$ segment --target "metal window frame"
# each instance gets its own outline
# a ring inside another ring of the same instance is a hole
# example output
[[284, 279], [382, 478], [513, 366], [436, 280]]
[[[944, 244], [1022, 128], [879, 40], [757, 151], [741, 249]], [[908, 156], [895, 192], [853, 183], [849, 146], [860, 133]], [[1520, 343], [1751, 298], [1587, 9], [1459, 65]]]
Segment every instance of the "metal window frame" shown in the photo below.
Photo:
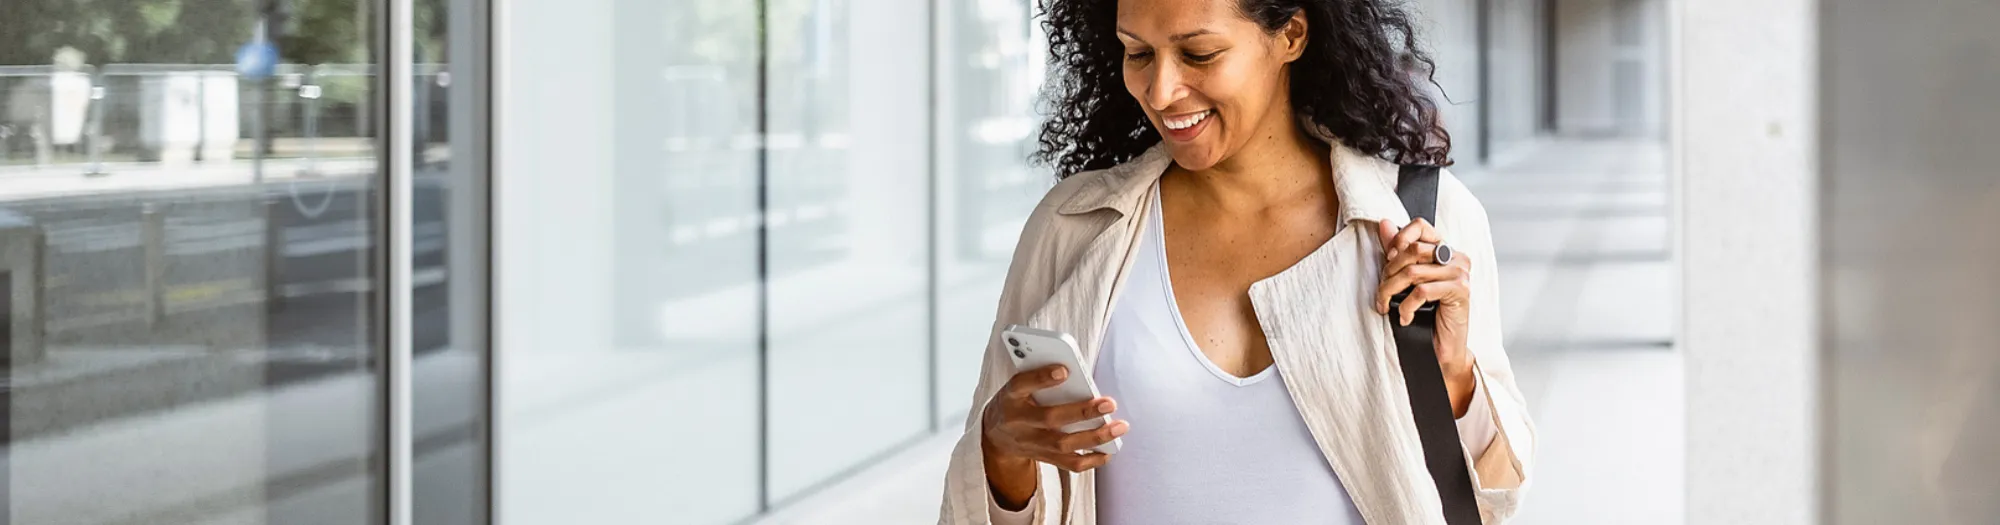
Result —
[[[756, 378], [756, 400], [758, 409], [757, 444], [757, 516], [768, 514], [775, 508], [770, 488], [772, 475], [770, 456], [771, 417], [770, 402], [771, 315], [770, 308], [770, 221], [758, 220], [756, 224], [756, 349], [757, 355]], [[769, 93], [771, 37], [769, 0], [756, 0], [754, 10], [758, 36], [756, 44], [756, 93], [755, 132], [759, 145], [755, 163], [756, 187], [755, 211], [760, 218], [768, 214], [770, 197], [770, 149], [763, 146], [769, 134]]]
[[473, 476], [473, 523], [494, 523], [494, 419], [497, 413], [493, 385], [496, 376], [493, 327], [494, 297], [492, 242], [493, 177], [492, 143], [494, 139], [492, 83], [494, 48], [492, 3], [480, 0], [449, 0], [446, 10], [450, 70], [456, 78], [448, 95], [449, 107], [448, 126], [454, 176], [446, 211], [448, 236], [447, 255], [452, 311], [449, 339], [454, 346], [470, 349], [481, 356], [474, 385], [477, 402], [473, 406], [474, 446], [478, 447]]
[[384, 65], [374, 87], [382, 94], [377, 128], [378, 172], [385, 175], [377, 192], [377, 234], [384, 249], [376, 251], [377, 267], [385, 270], [376, 300], [381, 308], [381, 347], [387, 351], [383, 359], [377, 360], [382, 383], [383, 419], [381, 470], [384, 474], [383, 523], [390, 525], [413, 525], [412, 496], [413, 433], [411, 428], [412, 292], [409, 286], [413, 272], [411, 255], [412, 177], [412, 87], [414, 54], [413, 0], [378, 0], [378, 58]]
[[[386, 352], [375, 364], [383, 418], [376, 467], [384, 476], [378, 506], [380, 522], [390, 525], [414, 525], [413, 343], [413, 275], [414, 175], [419, 153], [414, 148], [416, 66], [414, 0], [371, 0], [376, 60], [383, 65], [372, 87], [379, 95], [374, 127], [380, 188], [374, 193], [372, 237], [378, 247], [371, 262], [383, 272], [375, 303], [380, 313], [376, 320], [375, 343]], [[450, 320], [451, 344], [481, 353], [472, 436], [478, 447], [472, 505], [475, 523], [495, 523], [498, 400], [493, 383], [499, 370], [492, 319], [494, 309], [492, 224], [496, 168], [491, 156], [496, 116], [492, 109], [498, 87], [491, 82], [498, 62], [495, 30], [502, 14], [492, 3], [479, 0], [451, 0], [446, 4], [451, 70], [458, 78], [446, 100], [452, 105], [448, 119], [455, 176], [445, 210], [449, 237], [447, 261], [453, 313]]]

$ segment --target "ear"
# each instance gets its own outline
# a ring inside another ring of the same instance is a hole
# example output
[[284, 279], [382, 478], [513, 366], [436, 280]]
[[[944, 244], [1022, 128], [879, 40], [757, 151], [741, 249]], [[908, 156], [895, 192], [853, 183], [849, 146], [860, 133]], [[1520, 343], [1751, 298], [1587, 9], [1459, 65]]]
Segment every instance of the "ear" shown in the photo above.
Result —
[[1295, 61], [1302, 56], [1307, 46], [1308, 38], [1308, 26], [1304, 10], [1300, 9], [1291, 18], [1277, 33], [1280, 54], [1283, 62], [1288, 63]]

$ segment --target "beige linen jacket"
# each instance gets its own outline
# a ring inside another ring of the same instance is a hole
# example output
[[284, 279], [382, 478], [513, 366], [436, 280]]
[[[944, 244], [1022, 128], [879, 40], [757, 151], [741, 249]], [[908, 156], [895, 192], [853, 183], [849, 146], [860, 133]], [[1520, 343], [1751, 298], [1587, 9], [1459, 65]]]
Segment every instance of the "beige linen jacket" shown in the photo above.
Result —
[[[1371, 308], [1384, 256], [1373, 223], [1386, 218], [1403, 225], [1409, 218], [1394, 192], [1399, 167], [1335, 143], [1331, 156], [1342, 226], [1330, 241], [1284, 272], [1250, 286], [1252, 304], [1289, 393], [1319, 447], [1359, 511], [1369, 524], [1443, 524], [1440, 501], [1424, 464], [1388, 320]], [[1087, 367], [1092, 365], [1140, 237], [1153, 186], [1173, 161], [1161, 145], [1135, 159], [1117, 167], [1077, 174], [1057, 184], [1030, 215], [1012, 259], [965, 430], [950, 460], [939, 523], [954, 525], [988, 524], [989, 488], [983, 471], [980, 417], [988, 401], [1015, 372], [996, 333], [1011, 324], [1061, 331], [1075, 336]], [[1503, 347], [1497, 279], [1485, 210], [1461, 182], [1447, 173], [1440, 182], [1437, 231], [1463, 256], [1473, 257], [1470, 348], [1477, 360], [1476, 375], [1495, 421], [1496, 435], [1485, 450], [1467, 451], [1483, 521], [1498, 524], [1514, 513], [1527, 486], [1535, 432]], [[1066, 474], [1044, 463], [1038, 491], [1059, 490], [1060, 498], [1044, 494], [1033, 523], [1095, 525], [1094, 473]]]

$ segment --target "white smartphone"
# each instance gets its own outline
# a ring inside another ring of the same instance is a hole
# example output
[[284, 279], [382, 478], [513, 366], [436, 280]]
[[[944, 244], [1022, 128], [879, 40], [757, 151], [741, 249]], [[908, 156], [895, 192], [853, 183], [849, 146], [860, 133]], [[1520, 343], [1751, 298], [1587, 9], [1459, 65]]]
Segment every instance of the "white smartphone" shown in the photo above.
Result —
[[[1015, 368], [1015, 374], [1057, 364], [1066, 366], [1070, 374], [1062, 384], [1033, 393], [1033, 399], [1044, 407], [1086, 401], [1101, 395], [1091, 378], [1091, 371], [1082, 364], [1078, 346], [1072, 337], [1064, 333], [1011, 325], [1000, 333]], [[1061, 428], [1063, 432], [1072, 433], [1095, 429], [1110, 423], [1110, 416], [1105, 415], [1072, 423]], [[1092, 449], [1097, 452], [1114, 455], [1122, 445], [1120, 439], [1115, 439]]]

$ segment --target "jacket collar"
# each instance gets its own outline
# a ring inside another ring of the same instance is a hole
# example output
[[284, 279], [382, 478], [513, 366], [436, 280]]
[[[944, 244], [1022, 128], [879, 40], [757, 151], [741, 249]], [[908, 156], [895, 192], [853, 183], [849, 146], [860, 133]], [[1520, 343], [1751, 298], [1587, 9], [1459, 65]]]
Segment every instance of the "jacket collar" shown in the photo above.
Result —
[[[1400, 169], [1396, 164], [1355, 150], [1323, 133], [1313, 135], [1330, 144], [1330, 162], [1333, 170], [1342, 224], [1358, 220], [1373, 222], [1387, 218], [1396, 224], [1408, 223], [1409, 217], [1395, 191]], [[1165, 143], [1153, 146], [1136, 158], [1098, 173], [1094, 177], [1085, 173], [1076, 176], [1091, 177], [1056, 211], [1065, 215], [1082, 214], [1110, 208], [1123, 216], [1130, 216], [1145, 203], [1145, 194], [1173, 163]]]

